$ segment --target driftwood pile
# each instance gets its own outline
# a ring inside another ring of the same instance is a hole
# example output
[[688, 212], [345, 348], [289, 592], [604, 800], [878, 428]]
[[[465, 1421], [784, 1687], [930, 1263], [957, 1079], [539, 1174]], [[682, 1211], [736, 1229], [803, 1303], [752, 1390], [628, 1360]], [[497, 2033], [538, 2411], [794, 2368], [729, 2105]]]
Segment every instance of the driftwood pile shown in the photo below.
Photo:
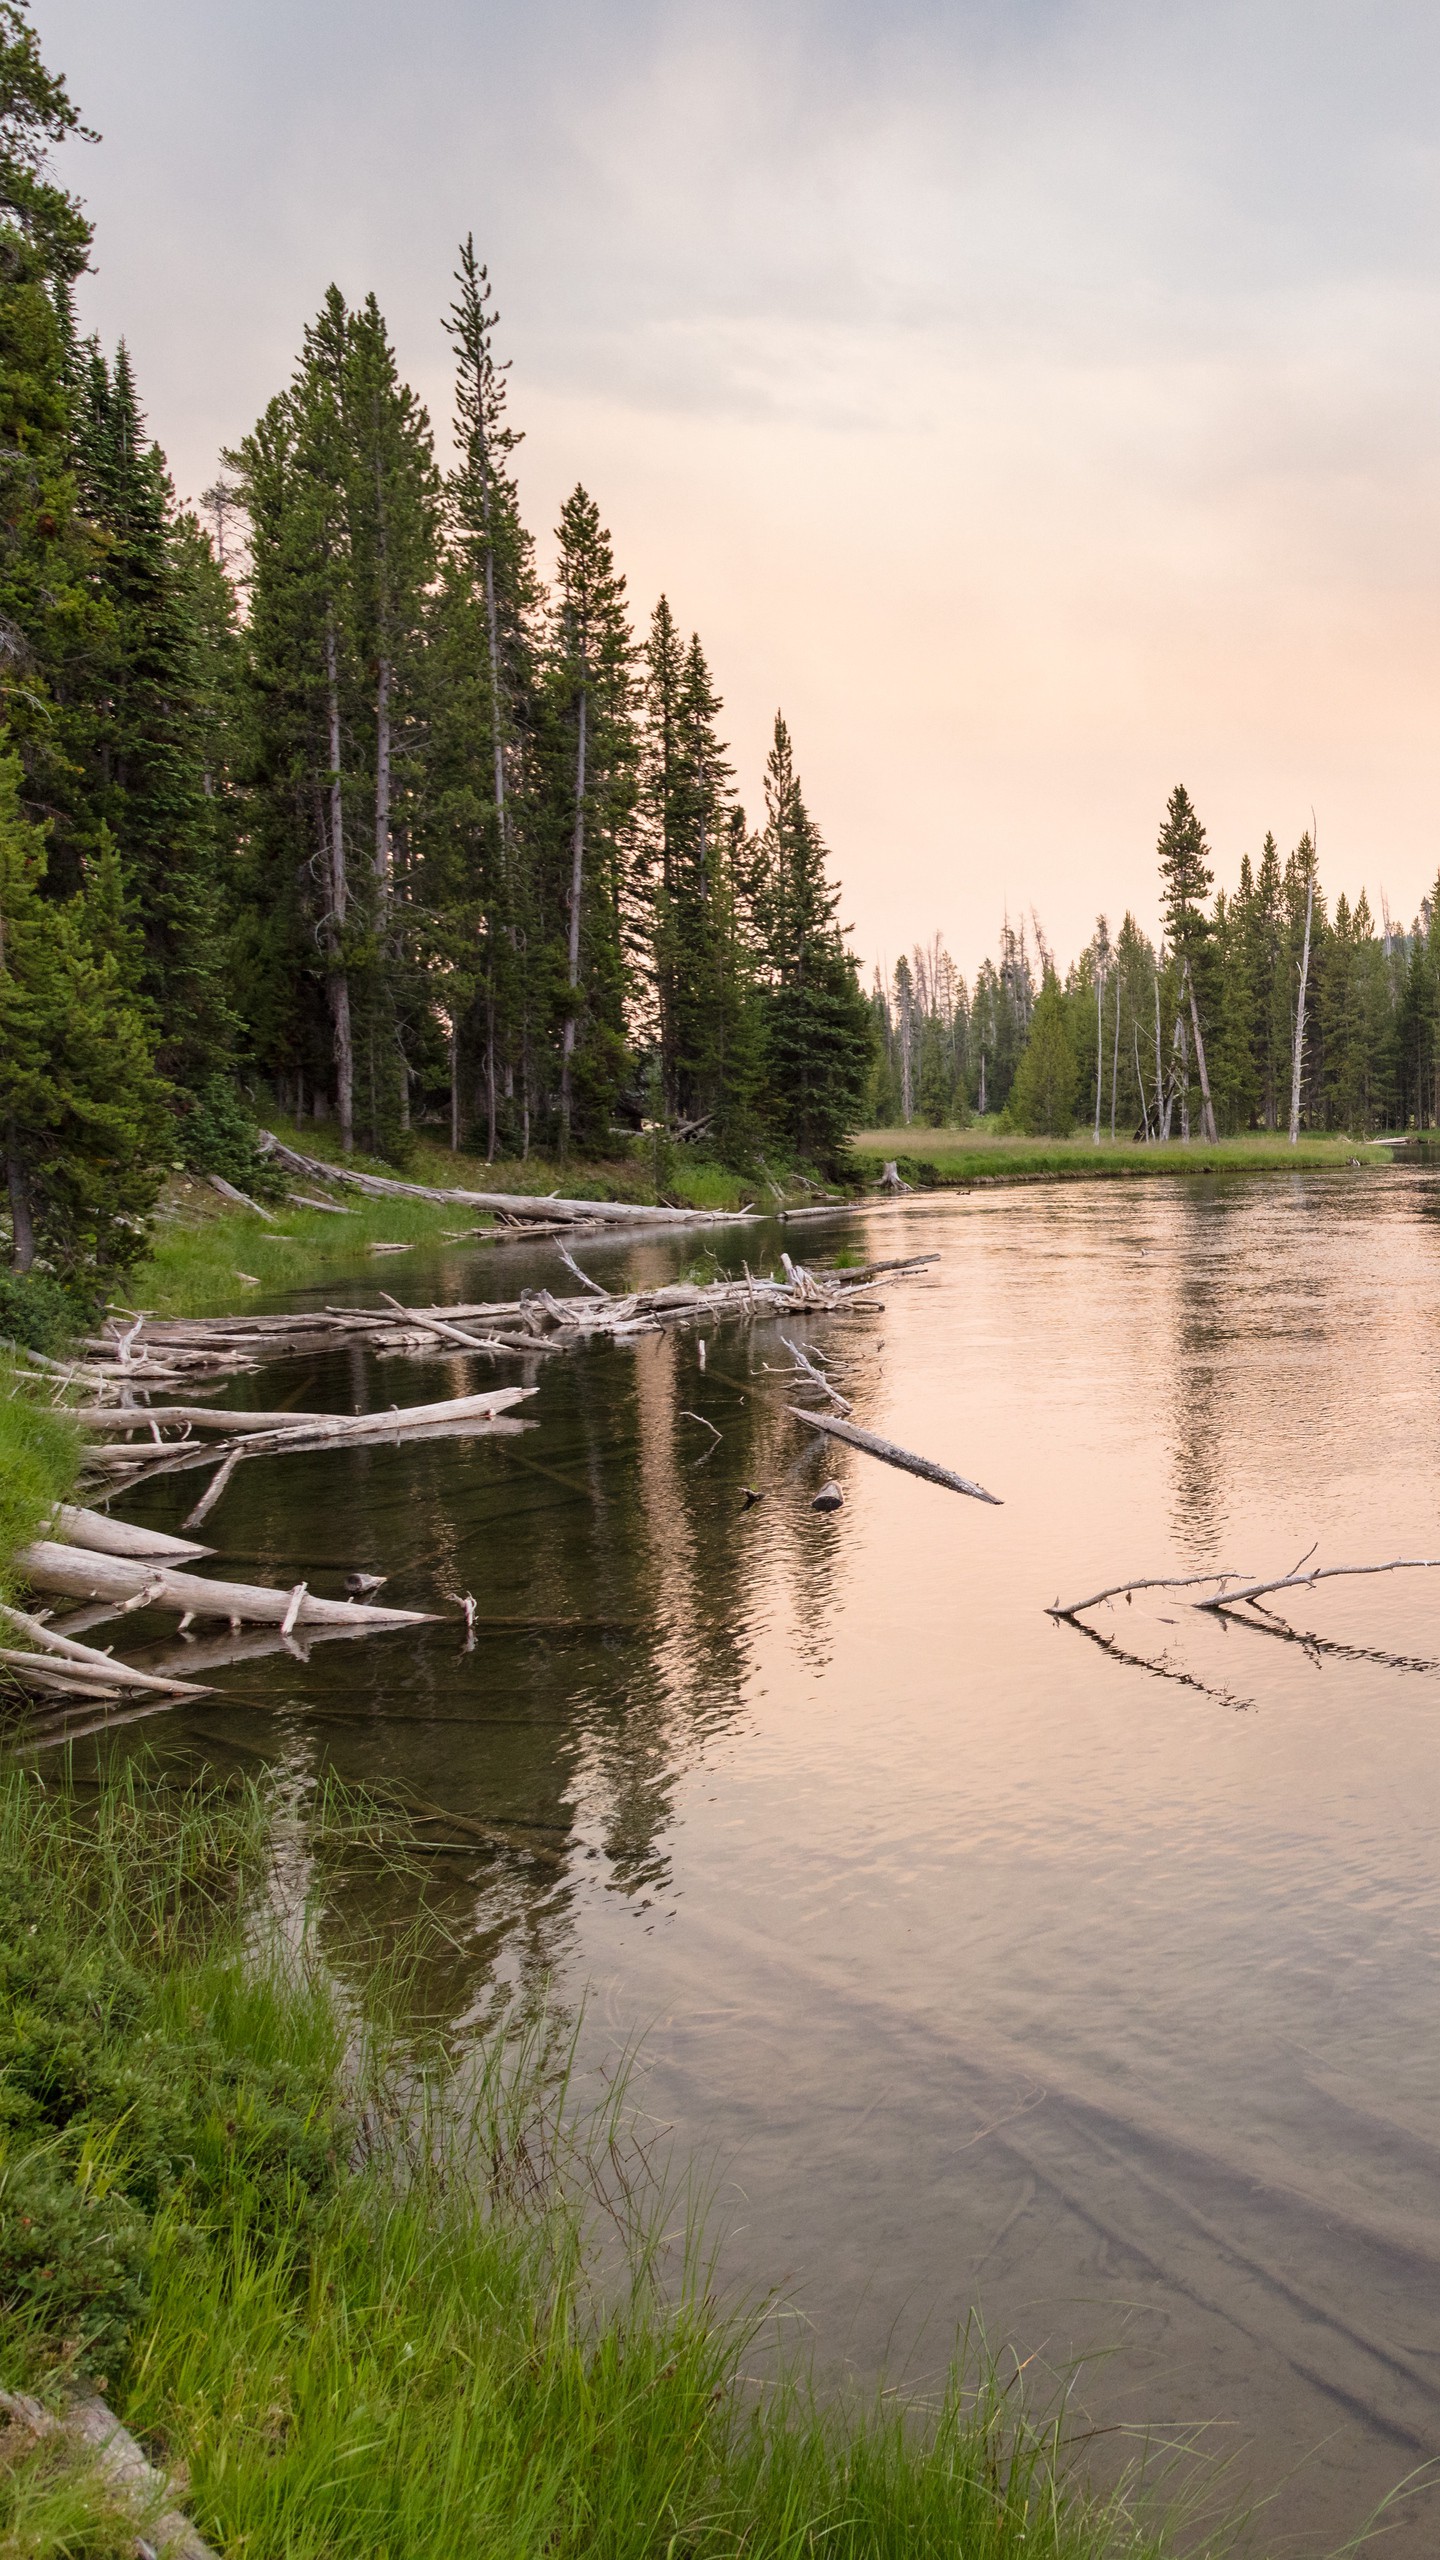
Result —
[[[382, 1304], [283, 1316], [166, 1319], [117, 1313], [65, 1364], [30, 1355], [34, 1367], [87, 1431], [86, 1473], [114, 1492], [152, 1476], [207, 1465], [216, 1470], [184, 1528], [199, 1528], [243, 1458], [524, 1429], [512, 1410], [537, 1392], [535, 1385], [500, 1385], [430, 1403], [350, 1415], [278, 1409], [248, 1412], [207, 1402], [236, 1376], [288, 1353], [313, 1353], [355, 1343], [376, 1354], [432, 1352], [535, 1361], [602, 1339], [621, 1342], [701, 1323], [795, 1320], [879, 1309], [872, 1287], [880, 1276], [913, 1274], [938, 1257], [930, 1253], [822, 1275], [781, 1255], [782, 1272], [613, 1294], [585, 1273], [562, 1244], [558, 1251], [579, 1292], [525, 1291], [515, 1300], [415, 1309], [381, 1293]], [[192, 1675], [284, 1646], [297, 1654], [310, 1641], [425, 1623], [428, 1614], [383, 1608], [359, 1597], [344, 1602], [313, 1596], [302, 1581], [289, 1590], [213, 1578], [189, 1569], [212, 1552], [189, 1537], [162, 1536], [86, 1508], [66, 1505], [15, 1561], [32, 1591], [82, 1604], [58, 1626], [29, 1611], [5, 1609], [0, 1666], [38, 1695], [112, 1705], [138, 1691], [169, 1700], [205, 1694]], [[790, 1403], [792, 1419], [929, 1481], [992, 1503], [981, 1486], [856, 1427], [822, 1360], [782, 1333], [793, 1364], [792, 1391], [821, 1393], [839, 1416]], [[182, 1639], [196, 1620], [219, 1622], [225, 1634], [158, 1650], [147, 1663], [125, 1664], [77, 1639], [92, 1626], [143, 1609], [174, 1610]]]

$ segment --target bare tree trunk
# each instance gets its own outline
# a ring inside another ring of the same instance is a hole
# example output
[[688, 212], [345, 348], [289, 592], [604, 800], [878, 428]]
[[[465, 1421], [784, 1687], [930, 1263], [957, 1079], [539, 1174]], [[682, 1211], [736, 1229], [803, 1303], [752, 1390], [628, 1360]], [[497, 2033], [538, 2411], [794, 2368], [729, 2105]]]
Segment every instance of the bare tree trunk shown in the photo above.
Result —
[[1190, 1065], [1188, 1036], [1183, 1014], [1177, 1014], [1176, 1041], [1181, 1061], [1181, 1075], [1179, 1089], [1181, 1124], [1180, 1134], [1183, 1143], [1188, 1144], [1191, 1136], [1189, 1106]]
[[1116, 1117], [1118, 1078], [1118, 1060], [1120, 1039], [1122, 983], [1119, 968], [1115, 972], [1116, 990], [1115, 1024], [1112, 1063], [1112, 1082], [1110, 1120], [1110, 1133], [1113, 1144], [1116, 1134]]
[[498, 1141], [498, 1108], [496, 1062], [496, 1029], [493, 986], [486, 998], [486, 1052], [487, 1162], [494, 1162]]
[[329, 888], [326, 936], [331, 964], [326, 990], [332, 1019], [337, 1083], [337, 1107], [343, 1153], [353, 1152], [353, 1057], [349, 984], [342, 956], [342, 938], [346, 919], [347, 889], [341, 769], [341, 731], [337, 645], [333, 609], [326, 614], [325, 642], [330, 768], [329, 833]]
[[980, 1054], [980, 1068], [978, 1098], [978, 1113], [983, 1118], [987, 1112], [986, 1083], [986, 1054], [983, 1047]]
[[1217, 1131], [1209, 1085], [1206, 1058], [1198, 1011], [1198, 1005], [1193, 977], [1187, 961], [1186, 967], [1190, 1012], [1195, 1044], [1196, 1060], [1202, 1098], [1203, 1134], [1208, 1142], [1216, 1143]]
[[458, 1021], [452, 1016], [449, 1042], [451, 1151], [458, 1153], [460, 1130], [460, 1098], [458, 1064], [459, 1051], [458, 1032]]
[[35, 1241], [28, 1181], [20, 1149], [17, 1129], [13, 1116], [6, 1125], [6, 1167], [13, 1231], [12, 1268], [22, 1274], [31, 1271], [35, 1257]]
[[561, 1159], [568, 1155], [573, 1111], [572, 1059], [575, 1044], [580, 970], [580, 945], [585, 842], [585, 811], [588, 693], [582, 681], [579, 702], [574, 822], [572, 840], [572, 873], [569, 902], [568, 986], [569, 1000], [563, 1035], [561, 1097]]
[[1158, 963], [1154, 971], [1153, 983], [1155, 1014], [1156, 1118], [1157, 1137], [1168, 1138], [1170, 1115], [1165, 1099], [1165, 1083], [1162, 1055], [1162, 1042]]
[[1145, 1094], [1138, 1042], [1138, 1024], [1132, 1023], [1134, 1058], [1139, 1096], [1141, 1103], [1145, 1143], [1149, 1144], [1151, 1135], [1150, 1120], [1147, 1098]]
[[1313, 844], [1307, 893], [1306, 916], [1301, 969], [1293, 1037], [1289, 1140], [1292, 1147], [1298, 1143], [1305, 1014], [1313, 912], [1315, 862]]
[[1103, 1007], [1105, 976], [1103, 968], [1098, 968], [1097, 973], [1097, 1083], [1093, 1143], [1098, 1146], [1100, 1138], [1103, 1091]]

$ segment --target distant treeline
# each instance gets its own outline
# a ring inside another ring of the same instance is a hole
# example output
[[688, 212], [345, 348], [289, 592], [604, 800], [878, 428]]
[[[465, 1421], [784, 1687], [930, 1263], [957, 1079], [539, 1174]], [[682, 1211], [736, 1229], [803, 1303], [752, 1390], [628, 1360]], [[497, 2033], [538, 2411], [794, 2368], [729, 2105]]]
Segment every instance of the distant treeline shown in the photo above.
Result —
[[898, 962], [887, 986], [877, 973], [871, 1000], [881, 1055], [873, 1106], [877, 1126], [960, 1124], [993, 1113], [1031, 1134], [1062, 1134], [1078, 1125], [1143, 1139], [1206, 1133], [1207, 1103], [1216, 1134], [1289, 1127], [1293, 1101], [1301, 1128], [1361, 1133], [1435, 1124], [1440, 1108], [1440, 886], [1407, 931], [1375, 919], [1363, 891], [1353, 909], [1343, 892], [1329, 909], [1309, 834], [1284, 858], [1268, 833], [1257, 858], [1243, 857], [1236, 889], [1215, 894], [1207, 840], [1187, 792], [1174, 791], [1158, 843], [1164, 936], [1157, 949], [1128, 912], [1115, 934], [1102, 914], [1086, 948], [1061, 977], [1038, 920], [1002, 927], [997, 959], [984, 959], [969, 986], [938, 938]]
[[240, 1145], [242, 1089], [335, 1124], [341, 1141], [400, 1157], [418, 1120], [491, 1156], [602, 1151], [649, 1120], [745, 1163], [763, 1148], [824, 1165], [864, 1114], [875, 1039], [783, 718], [776, 716], [759, 826], [738, 805], [707, 657], [661, 598], [640, 640], [597, 503], [579, 486], [562, 508], [548, 584], [521, 513], [490, 285], [467, 240], [447, 324], [455, 354], [455, 466], [445, 473], [373, 297], [351, 310], [334, 288], [304, 335], [295, 366], [193, 514], [178, 509], [123, 346], [112, 358], [76, 333], [72, 296], [92, 239], [81, 205], [53, 182], [46, 154], [78, 124], [63, 84], [44, 65], [22, 0], [0, 0], [0, 715], [0, 1095], [15, 1255], [103, 1269], [132, 1255], [165, 1161], [215, 1162]]

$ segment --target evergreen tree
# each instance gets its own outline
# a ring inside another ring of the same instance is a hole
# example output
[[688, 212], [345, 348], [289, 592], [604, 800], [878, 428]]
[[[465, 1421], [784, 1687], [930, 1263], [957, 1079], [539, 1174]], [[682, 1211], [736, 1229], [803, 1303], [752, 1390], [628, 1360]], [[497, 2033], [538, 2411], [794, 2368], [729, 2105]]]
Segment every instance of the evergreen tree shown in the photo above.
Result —
[[226, 997], [215, 818], [205, 787], [202, 640], [191, 540], [179, 526], [163, 455], [147, 436], [127, 350], [122, 342], [111, 368], [92, 341], [80, 369], [76, 437], [80, 487], [88, 515], [106, 531], [97, 584], [108, 607], [108, 647], [92, 671], [85, 755], [83, 841], [92, 844], [103, 826], [119, 850], [127, 898], [142, 931], [144, 989], [160, 1031], [160, 1060], [169, 1078], [194, 1090], [229, 1061], [236, 1028]]
[[506, 365], [496, 362], [493, 339], [499, 320], [488, 275], [467, 237], [455, 278], [457, 293], [446, 324], [456, 352], [456, 464], [445, 491], [447, 532], [436, 623], [432, 723], [434, 766], [430, 913], [441, 926], [451, 1020], [451, 1138], [459, 1143], [461, 1055], [469, 1032], [479, 1036], [487, 1156], [493, 1158], [503, 1139], [528, 1153], [538, 1043], [545, 1035], [548, 991], [534, 764], [539, 719], [540, 595], [531, 540], [521, 520], [511, 458], [522, 438], [506, 417]]
[[1010, 1116], [1029, 1135], [1053, 1137], [1068, 1135], [1074, 1127], [1076, 1091], [1079, 1073], [1071, 1035], [1065, 996], [1053, 971], [1047, 972], [1035, 1005], [1025, 1048], [1017, 1066], [1008, 1105]]
[[764, 1005], [766, 1116], [799, 1152], [832, 1163], [859, 1120], [873, 1062], [871, 1020], [837, 917], [839, 892], [828, 881], [826, 847], [804, 801], [785, 720], [778, 712], [765, 777], [766, 821], [757, 849], [753, 905]]
[[115, 849], [103, 841], [82, 890], [60, 899], [44, 895], [44, 831], [25, 819], [19, 801], [20, 763], [13, 752], [0, 757], [0, 1112], [15, 1268], [24, 1273], [41, 1257], [63, 1277], [92, 1291], [146, 1250], [146, 1221], [170, 1149], [164, 1087], [155, 1070], [146, 1011], [131, 991], [136, 956]]
[[[562, 509], [548, 667], [549, 763], [552, 864], [548, 918], [565, 917], [565, 944], [555, 955], [555, 1004], [560, 1030], [558, 1140], [562, 1159], [578, 1135], [590, 1144], [604, 1139], [626, 1069], [626, 1019], [631, 973], [625, 926], [632, 893], [639, 742], [634, 709], [633, 652], [624, 587], [594, 501], [578, 486]], [[563, 881], [561, 901], [552, 891]]]
[[1210, 966], [1212, 927], [1205, 905], [1213, 882], [1204, 830], [1184, 787], [1178, 785], [1171, 795], [1158, 845], [1162, 911], [1168, 941], [1180, 971], [1179, 1003], [1188, 1013], [1194, 1044], [1194, 1064], [1200, 1088], [1205, 1136], [1212, 1141], [1217, 1135], [1210, 1091], [1200, 999], [1211, 995], [1212, 975]]

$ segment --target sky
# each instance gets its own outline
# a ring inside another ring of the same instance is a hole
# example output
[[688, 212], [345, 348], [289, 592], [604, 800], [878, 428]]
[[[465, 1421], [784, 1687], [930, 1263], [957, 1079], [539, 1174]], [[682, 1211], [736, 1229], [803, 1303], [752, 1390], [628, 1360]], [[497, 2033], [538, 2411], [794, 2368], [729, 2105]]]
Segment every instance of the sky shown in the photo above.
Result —
[[130, 345], [152, 430], [191, 497], [284, 379], [326, 286], [379, 297], [404, 367], [448, 445], [451, 380], [442, 323], [458, 239], [471, 230], [497, 287], [524, 510], [542, 543], [577, 480], [597, 498], [642, 627], [662, 590], [711, 657], [742, 793], [754, 814], [774, 711], [783, 707], [866, 967], [940, 931], [968, 974], [1009, 915], [1036, 913], [1062, 958], [1127, 907], [1155, 927], [1155, 840], [1171, 786], [1184, 781], [1206, 822], [1222, 886], [1270, 827], [1288, 848], [1316, 815], [1324, 882], [1411, 916], [1440, 862], [1440, 10], [1424, 0], [576, 0], [34, 0], [43, 46], [102, 142], [60, 154], [99, 229], [82, 322]]

